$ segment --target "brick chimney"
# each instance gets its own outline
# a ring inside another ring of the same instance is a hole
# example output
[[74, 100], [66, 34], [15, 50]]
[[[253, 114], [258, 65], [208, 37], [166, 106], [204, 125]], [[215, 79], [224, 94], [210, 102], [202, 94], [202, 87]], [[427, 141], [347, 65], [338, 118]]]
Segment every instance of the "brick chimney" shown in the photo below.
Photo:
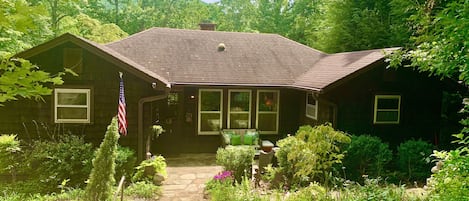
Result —
[[215, 31], [216, 26], [217, 25], [213, 23], [209, 23], [203, 22], [199, 24], [200, 28], [200, 30]]

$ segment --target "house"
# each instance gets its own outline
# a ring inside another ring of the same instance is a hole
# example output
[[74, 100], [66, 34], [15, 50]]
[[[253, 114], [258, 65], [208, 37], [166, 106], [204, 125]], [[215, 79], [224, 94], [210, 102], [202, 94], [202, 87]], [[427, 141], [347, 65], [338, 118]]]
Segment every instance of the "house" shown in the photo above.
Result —
[[196, 30], [185, 30], [165, 28], [152, 28], [119, 41], [103, 45], [69, 34], [65, 34], [17, 55], [30, 60], [44, 70], [53, 73], [63, 71], [64, 67], [72, 69], [80, 76], [66, 75], [64, 84], [55, 88], [53, 94], [45, 97], [43, 102], [23, 100], [8, 103], [0, 109], [0, 132], [5, 133], [17, 133], [23, 138], [43, 135], [47, 132], [84, 134], [88, 140], [99, 144], [111, 119], [116, 114], [119, 90], [119, 72], [123, 72], [127, 105], [128, 135], [121, 137], [120, 144], [135, 148], [140, 158], [144, 155], [145, 138], [150, 132], [151, 125], [158, 121], [166, 131], [159, 139], [153, 142], [153, 153], [214, 152], [220, 144], [219, 128], [258, 128], [262, 138], [275, 141], [295, 132], [300, 125], [309, 124], [315, 125], [330, 122], [334, 127], [352, 134], [370, 134], [379, 136], [385, 141], [396, 144], [408, 138], [420, 138], [431, 140], [438, 134], [443, 87], [441, 81], [407, 68], [386, 69], [385, 52], [396, 50], [392, 48], [332, 54], [324, 53], [275, 34], [240, 33]]

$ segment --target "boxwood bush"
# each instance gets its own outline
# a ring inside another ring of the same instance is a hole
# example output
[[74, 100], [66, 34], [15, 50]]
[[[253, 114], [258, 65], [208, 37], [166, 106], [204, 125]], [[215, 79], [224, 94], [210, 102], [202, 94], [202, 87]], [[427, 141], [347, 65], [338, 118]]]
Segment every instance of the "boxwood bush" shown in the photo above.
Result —
[[384, 173], [385, 167], [392, 159], [392, 152], [389, 148], [388, 144], [381, 141], [381, 139], [375, 136], [363, 135], [358, 136], [352, 136], [351, 143], [347, 146], [346, 150], [347, 152], [343, 161], [343, 166], [344, 164], [347, 179], [350, 179], [356, 181], [363, 181], [362, 175], [367, 175], [371, 178], [376, 178], [380, 176]]
[[430, 160], [430, 156], [432, 153], [434, 146], [427, 142], [420, 140], [409, 140], [401, 144], [398, 148], [398, 164], [399, 170], [406, 174], [406, 179], [410, 182], [416, 181], [423, 182], [431, 175], [431, 171], [432, 164]]

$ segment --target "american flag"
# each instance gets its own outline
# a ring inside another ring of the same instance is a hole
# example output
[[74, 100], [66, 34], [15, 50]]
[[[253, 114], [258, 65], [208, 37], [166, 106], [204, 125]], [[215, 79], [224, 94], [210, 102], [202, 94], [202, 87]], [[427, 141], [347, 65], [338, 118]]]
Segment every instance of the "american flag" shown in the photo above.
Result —
[[126, 109], [126, 105], [124, 93], [124, 84], [122, 76], [122, 74], [120, 71], [120, 86], [119, 95], [118, 114], [118, 127], [119, 133], [125, 136], [126, 136], [127, 132], [127, 128]]

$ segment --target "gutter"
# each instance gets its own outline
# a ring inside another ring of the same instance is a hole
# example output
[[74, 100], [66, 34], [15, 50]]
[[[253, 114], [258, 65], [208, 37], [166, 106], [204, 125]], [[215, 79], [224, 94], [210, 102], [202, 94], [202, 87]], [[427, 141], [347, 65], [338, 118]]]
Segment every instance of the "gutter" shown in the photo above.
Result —
[[218, 83], [190, 82], [177, 82], [175, 83], [171, 83], [172, 86], [177, 85], [183, 85], [204, 86], [228, 86], [249, 87], [281, 87], [297, 89], [301, 90], [314, 91], [321, 93], [323, 92], [323, 88], [311, 87], [303, 86], [299, 85], [283, 84], [256, 84], [236, 83]]

